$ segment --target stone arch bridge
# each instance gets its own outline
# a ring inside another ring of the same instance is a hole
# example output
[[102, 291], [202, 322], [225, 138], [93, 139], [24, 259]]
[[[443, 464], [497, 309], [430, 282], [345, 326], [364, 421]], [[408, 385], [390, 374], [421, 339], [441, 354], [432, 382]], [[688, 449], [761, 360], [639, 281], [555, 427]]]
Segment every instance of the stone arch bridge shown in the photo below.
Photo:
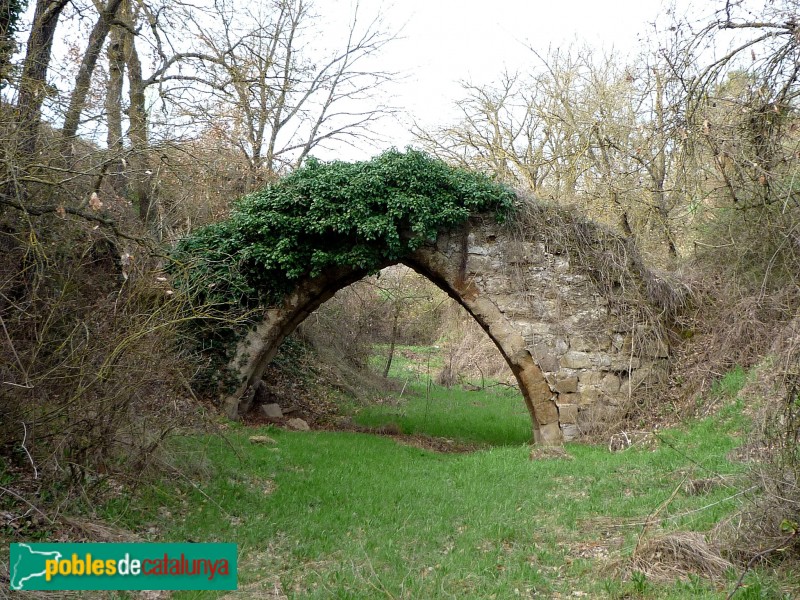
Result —
[[[646, 316], [659, 314], [648, 302], [641, 270], [627, 251], [608, 254], [608, 249], [590, 248], [594, 253], [564, 251], [554, 245], [546, 222], [523, 237], [510, 225], [499, 225], [491, 218], [474, 217], [457, 229], [440, 235], [437, 239], [392, 264], [402, 263], [431, 280], [464, 307], [490, 336], [514, 373], [532, 420], [534, 442], [551, 445], [574, 439], [617, 412], [638, 393], [652, 393], [665, 384], [669, 351], [661, 323]], [[299, 281], [279, 306], [266, 309], [262, 321], [239, 342], [233, 364], [240, 377], [240, 388], [225, 400], [226, 411], [234, 419], [249, 408], [255, 388], [284, 338], [315, 310], [339, 290], [368, 275], [364, 270], [338, 267]], [[615, 262], [616, 275], [598, 274], [597, 260]], [[605, 239], [613, 238], [615, 248], [626, 248], [624, 241], [604, 231]], [[599, 244], [597, 236], [586, 236], [580, 244]], [[583, 224], [585, 231], [596, 230], [598, 226]]]

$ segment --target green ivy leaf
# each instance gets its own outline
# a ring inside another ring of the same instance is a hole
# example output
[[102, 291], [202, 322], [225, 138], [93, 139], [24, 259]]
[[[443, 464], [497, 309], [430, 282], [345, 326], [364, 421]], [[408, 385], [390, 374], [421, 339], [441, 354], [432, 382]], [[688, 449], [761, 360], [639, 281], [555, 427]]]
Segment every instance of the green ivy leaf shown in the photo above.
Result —
[[228, 220], [199, 230], [179, 243], [174, 254], [177, 264], [191, 264], [190, 272], [175, 283], [207, 290], [206, 299], [249, 307], [279, 301], [300, 278], [319, 274], [331, 266], [349, 266], [373, 273], [387, 262], [398, 259], [436, 237], [440, 232], [454, 228], [476, 213], [494, 213], [498, 220], [504, 219], [513, 209], [514, 192], [484, 175], [455, 168], [420, 151], [409, 149], [404, 152], [390, 150], [369, 161], [350, 163], [337, 161], [325, 163], [310, 157], [303, 166], [284, 178], [240, 199]]

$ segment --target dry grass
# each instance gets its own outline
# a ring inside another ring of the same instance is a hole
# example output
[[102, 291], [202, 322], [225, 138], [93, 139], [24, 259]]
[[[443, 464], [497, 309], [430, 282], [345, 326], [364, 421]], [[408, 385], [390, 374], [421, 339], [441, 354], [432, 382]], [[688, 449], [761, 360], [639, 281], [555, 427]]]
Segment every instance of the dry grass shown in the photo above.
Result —
[[709, 544], [703, 534], [695, 532], [675, 532], [655, 536], [639, 544], [627, 563], [625, 570], [629, 573], [639, 572], [645, 574], [650, 580], [666, 582], [682, 579], [687, 579], [691, 574], [709, 578], [713, 580], [722, 578], [733, 565], [720, 554], [719, 549]]
[[759, 364], [741, 393], [754, 425], [745, 454], [750, 465], [750, 482], [757, 491], [740, 513], [717, 528], [717, 535], [729, 549], [730, 559], [749, 568], [758, 563], [800, 563], [800, 320], [793, 320], [776, 334], [768, 357]]

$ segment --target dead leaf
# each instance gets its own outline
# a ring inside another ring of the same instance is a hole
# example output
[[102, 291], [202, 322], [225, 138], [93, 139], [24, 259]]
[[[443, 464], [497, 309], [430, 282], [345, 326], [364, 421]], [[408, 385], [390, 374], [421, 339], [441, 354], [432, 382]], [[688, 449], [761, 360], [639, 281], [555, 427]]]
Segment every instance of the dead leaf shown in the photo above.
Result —
[[99, 211], [103, 207], [103, 203], [101, 202], [97, 193], [93, 192], [90, 197], [89, 204], [90, 208], [95, 211]]
[[55, 211], [60, 218], [65, 219], [66, 217], [66, 212], [64, 207], [60, 205], [56, 208], [56, 211]]

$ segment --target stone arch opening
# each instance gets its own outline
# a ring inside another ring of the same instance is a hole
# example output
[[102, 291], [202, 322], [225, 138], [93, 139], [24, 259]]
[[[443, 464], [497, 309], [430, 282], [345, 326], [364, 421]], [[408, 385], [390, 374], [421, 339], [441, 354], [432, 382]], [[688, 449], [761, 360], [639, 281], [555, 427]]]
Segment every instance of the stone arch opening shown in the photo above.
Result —
[[[637, 305], [617, 302], [586, 273], [574, 267], [566, 255], [550, 252], [545, 244], [534, 237], [523, 242], [489, 219], [475, 217], [457, 229], [442, 233], [424, 245], [395, 260], [386, 260], [379, 268], [402, 263], [431, 281], [461, 305], [489, 336], [515, 376], [531, 418], [534, 442], [541, 444], [560, 444], [613, 419], [640, 393], [650, 393], [664, 387], [667, 370], [668, 349], [658, 324], [640, 320]], [[249, 408], [256, 385], [284, 338], [336, 292], [375, 271], [334, 266], [313, 277], [302, 277], [280, 303], [265, 310], [262, 321], [240, 340], [229, 368], [241, 383], [235, 393], [223, 400], [230, 417], [235, 418]]]
[[526, 347], [525, 341], [496, 305], [489, 299], [483, 296], [476, 287], [462, 276], [453, 278], [448, 277], [448, 263], [441, 264], [439, 257], [424, 250], [400, 262], [431, 281], [446, 293], [470, 315], [486, 333], [508, 365], [516, 379], [531, 418], [534, 442], [545, 444], [554, 444], [562, 442], [556, 401], [557, 395], [550, 387], [543, 373]]
[[[492, 300], [488, 298], [463, 274], [462, 261], [455, 261], [438, 251], [434, 244], [417, 250], [409, 256], [395, 261], [387, 261], [383, 268], [396, 264], [403, 264], [433, 283], [464, 308], [486, 333], [493, 342], [515, 376], [531, 419], [534, 442], [541, 444], [560, 444], [562, 440], [556, 401], [558, 395], [551, 388], [527, 347], [524, 339]], [[250, 407], [255, 389], [267, 366], [274, 357], [284, 339], [335, 293], [368, 275], [366, 271], [350, 268], [333, 268], [316, 277], [303, 279], [279, 306], [265, 310], [264, 318], [238, 345], [234, 363], [242, 382], [238, 390], [226, 399], [226, 410], [231, 418], [236, 418]]]
[[233, 384], [238, 389], [223, 399], [229, 415], [235, 418], [251, 401], [255, 387], [282, 340], [336, 291], [389, 265], [402, 262], [440, 286], [467, 310], [495, 343], [517, 379], [532, 418], [535, 441], [554, 445], [614, 418], [635, 400], [634, 394], [662, 389], [666, 380], [669, 350], [662, 323], [664, 315], [682, 303], [682, 295], [645, 267], [633, 246], [572, 211], [521, 200], [509, 189], [480, 174], [455, 169], [418, 151], [399, 152], [392, 150], [364, 163], [320, 163], [314, 160], [273, 185], [242, 199], [227, 220], [204, 228], [179, 243], [175, 253], [178, 284], [197, 291], [197, 300], [235, 308], [260, 306], [259, 322], [246, 334], [223, 324], [225, 341], [202, 349], [216, 370], [220, 360], [228, 362], [215, 379], [226, 395]]

